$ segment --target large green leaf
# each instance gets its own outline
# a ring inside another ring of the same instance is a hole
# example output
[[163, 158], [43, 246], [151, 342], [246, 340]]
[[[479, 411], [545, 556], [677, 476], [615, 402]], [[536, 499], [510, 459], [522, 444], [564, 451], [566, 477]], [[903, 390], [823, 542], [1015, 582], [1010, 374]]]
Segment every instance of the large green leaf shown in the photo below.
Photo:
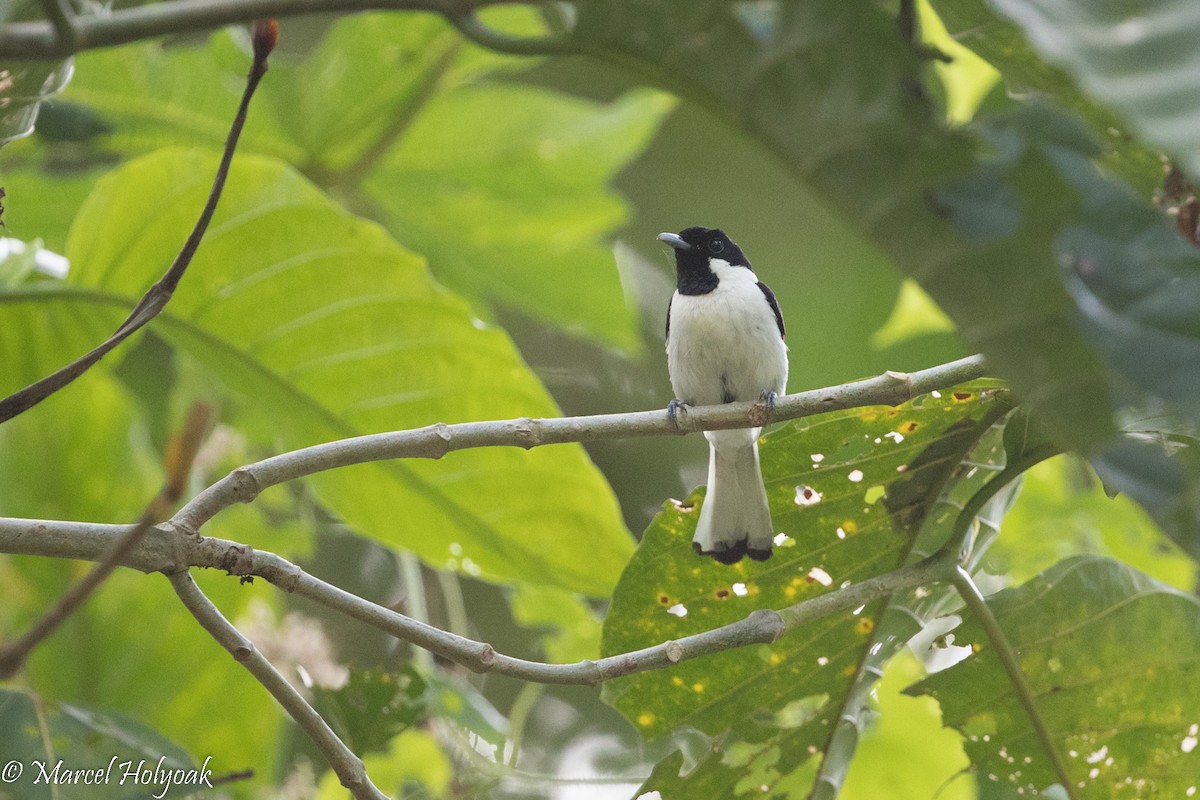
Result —
[[[343, 17], [303, 59], [284, 51], [276, 54], [251, 111], [241, 150], [284, 158], [360, 212], [379, 217], [402, 243], [426, 257], [439, 279], [483, 308], [497, 303], [610, 345], [633, 350], [639, 341], [606, 238], [625, 220], [624, 204], [605, 184], [641, 148], [672, 102], [666, 96], [640, 91], [609, 105], [501, 83], [505, 69], [524, 62], [465, 47], [458, 33], [437, 17], [375, 14]], [[116, 130], [104, 141], [136, 154], [169, 143], [217, 145], [223, 140], [249, 59], [238, 33], [217, 33], [203, 48], [144, 45], [83, 54], [69, 98], [105, 114]]]
[[1022, 27], [1034, 47], [1050, 61], [1065, 65], [1088, 93], [1119, 110], [1143, 137], [1177, 156], [1194, 173], [1200, 171], [1200, 91], [1193, 77], [1198, 64], [1194, 42], [1200, 31], [1200, 5], [1183, 0], [1164, 2], [1137, 1], [1116, 3], [1093, 3], [1076, 0], [992, 0], [994, 6]]
[[511, 306], [576, 333], [589, 333], [628, 348], [637, 341], [610, 249], [585, 245], [602, 239], [626, 220], [623, 205], [604, 187], [608, 178], [642, 147], [671, 103], [667, 97], [647, 92], [633, 92], [599, 112], [590, 104], [528, 87], [466, 86], [433, 102], [363, 185], [367, 196], [385, 212], [384, 221], [400, 240], [427, 256], [438, 277], [463, 294]]
[[[1123, 564], [1092, 556], [1067, 559], [1022, 586], [1002, 591], [987, 600], [1017, 657], [1041, 715], [1071, 776], [1076, 796], [1082, 798], [1186, 797], [1195, 792], [1200, 771], [1198, 666], [1200, 662], [1200, 600], [1157, 582]], [[1002, 796], [1035, 793], [1058, 781], [982, 627], [970, 618], [954, 632], [955, 644], [971, 646], [975, 654], [948, 670], [929, 677], [908, 691], [938, 698], [947, 723], [966, 735], [966, 750], [982, 782], [996, 782], [1007, 789]]]
[[[980, 445], [996, 413], [1008, 408], [990, 383], [922, 397], [899, 408], [872, 408], [833, 413], [791, 423], [763, 437], [762, 459], [775, 525], [786, 535], [770, 562], [725, 567], [691, 553], [697, 500], [668, 504], [652, 524], [619, 583], [604, 629], [603, 650], [607, 654], [636, 649], [733, 622], [757, 608], [780, 608], [900, 566], [918, 541], [923, 549], [936, 548], [949, 532], [962, 501], [986, 480], [1002, 456], [998, 433]], [[879, 601], [851, 614], [816, 621], [776, 642], [750, 651], [737, 650], [606, 683], [604, 697], [646, 734], [654, 737], [685, 724], [712, 735], [734, 731], [697, 770], [682, 778], [665, 763], [657, 772], [665, 788], [680, 782], [698, 797], [719, 797], [744, 781], [782, 791], [780, 781], [825, 745], [841, 713], [858, 713], [858, 708], [844, 708], [868, 651], [895, 647], [919, 628], [911, 614], [883, 614], [887, 604]], [[928, 587], [907, 600], [914, 608], [931, 595]], [[966, 455], [974, 450], [971, 466], [961, 466]]]
[[[348, 435], [452, 421], [556, 414], [555, 407], [502, 333], [473, 320], [462, 301], [433, 283], [421, 263], [377, 227], [344, 213], [299, 176], [273, 160], [240, 156], [208, 236], [167, 313], [154, 324], [160, 335], [207, 367], [213, 381], [234, 398], [246, 430], [273, 447], [295, 447]], [[592, 594], [607, 593], [632, 547], [611, 492], [580, 447], [564, 446], [533, 451], [493, 448], [452, 454], [439, 463], [383, 462], [325, 473], [312, 480], [323, 500], [357, 530], [390, 544], [410, 548], [437, 566], [449, 565], [496, 580], [529, 580]], [[172, 257], [205, 193], [213, 159], [173, 149], [138, 160], [103, 180], [82, 210], [69, 240], [74, 286], [11, 294], [0, 299], [37, 309], [67, 328], [72, 315], [126, 310]], [[131, 210], [128, 197], [157, 198]], [[587, 564], [576, 556], [586, 541]]]

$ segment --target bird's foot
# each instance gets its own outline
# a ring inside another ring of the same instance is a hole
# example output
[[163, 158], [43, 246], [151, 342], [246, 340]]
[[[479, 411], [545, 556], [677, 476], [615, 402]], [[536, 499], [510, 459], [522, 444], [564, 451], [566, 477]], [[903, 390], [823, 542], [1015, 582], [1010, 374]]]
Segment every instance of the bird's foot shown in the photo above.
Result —
[[680, 430], [680, 424], [679, 415], [681, 410], [686, 417], [687, 404], [677, 399], [673, 398], [669, 403], [667, 407], [668, 418], [676, 430]]

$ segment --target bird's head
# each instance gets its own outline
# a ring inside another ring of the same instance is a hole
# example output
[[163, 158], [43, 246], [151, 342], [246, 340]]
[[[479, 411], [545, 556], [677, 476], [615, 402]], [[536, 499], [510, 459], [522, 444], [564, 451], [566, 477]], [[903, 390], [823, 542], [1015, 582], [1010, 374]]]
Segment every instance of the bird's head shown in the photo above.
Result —
[[721, 260], [732, 266], [751, 267], [750, 263], [739, 246], [734, 242], [720, 229], [692, 226], [678, 233], [661, 233], [657, 238], [675, 250], [677, 266], [682, 268], [691, 267], [696, 268], [707, 267], [710, 260]]
[[751, 265], [739, 246], [721, 230], [694, 226], [685, 229], [678, 234], [666, 232], [658, 235], [657, 239], [672, 247], [675, 253], [678, 284], [679, 291], [683, 294], [703, 294], [716, 288], [719, 282], [716, 266], [744, 267], [750, 269]]

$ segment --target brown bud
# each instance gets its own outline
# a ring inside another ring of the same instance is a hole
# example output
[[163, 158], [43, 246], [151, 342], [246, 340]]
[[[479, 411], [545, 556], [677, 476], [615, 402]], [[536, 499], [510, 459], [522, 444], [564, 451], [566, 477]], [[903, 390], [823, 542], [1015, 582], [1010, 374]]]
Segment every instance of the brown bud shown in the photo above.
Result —
[[264, 60], [275, 47], [278, 41], [278, 22], [273, 19], [260, 19], [253, 22], [251, 35], [254, 54], [256, 59], [260, 61]]

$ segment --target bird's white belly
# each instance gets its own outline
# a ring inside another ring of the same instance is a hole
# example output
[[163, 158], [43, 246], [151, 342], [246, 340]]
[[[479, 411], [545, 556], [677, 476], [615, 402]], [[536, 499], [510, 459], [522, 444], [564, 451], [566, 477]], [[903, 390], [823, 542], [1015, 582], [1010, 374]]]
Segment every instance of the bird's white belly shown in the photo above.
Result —
[[689, 405], [706, 405], [734, 401], [756, 401], [766, 392], [784, 393], [787, 374], [787, 352], [772, 309], [748, 269], [745, 280], [739, 282], [724, 280], [714, 291], [703, 295], [675, 295], [671, 307], [670, 331], [667, 345], [668, 363], [672, 387], [677, 399]]

